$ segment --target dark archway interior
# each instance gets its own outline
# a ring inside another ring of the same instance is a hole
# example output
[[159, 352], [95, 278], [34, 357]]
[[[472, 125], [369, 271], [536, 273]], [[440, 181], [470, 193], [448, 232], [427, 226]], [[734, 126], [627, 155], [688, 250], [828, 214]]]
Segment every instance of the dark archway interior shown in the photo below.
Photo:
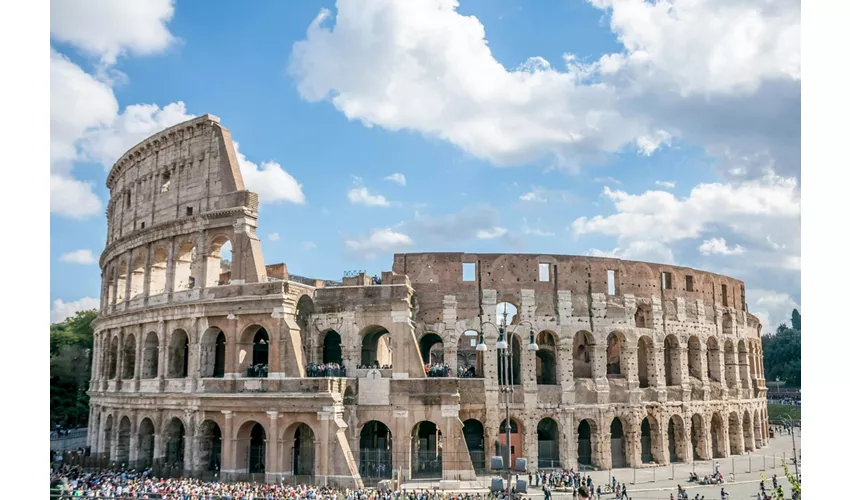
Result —
[[263, 428], [259, 423], [255, 423], [252, 428], [250, 437], [249, 460], [249, 473], [265, 473], [265, 448], [266, 434]]
[[392, 478], [392, 435], [387, 426], [381, 422], [371, 421], [365, 424], [360, 434], [360, 474], [363, 479], [378, 480]]
[[186, 378], [188, 374], [189, 358], [189, 341], [188, 336], [184, 330], [178, 330], [173, 333], [172, 339], [171, 352], [169, 367], [169, 377], [174, 378]]
[[152, 465], [154, 457], [154, 429], [152, 421], [148, 418], [144, 418], [139, 426], [138, 458], [140, 467], [147, 467]]
[[676, 427], [672, 418], [668, 422], [667, 435], [668, 433], [668, 449], [670, 458], [670, 462], [673, 463], [681, 461], [676, 452]]
[[417, 424], [414, 428], [414, 433], [412, 445], [412, 461], [411, 470], [413, 478], [438, 478], [442, 476], [441, 433], [434, 422], [424, 421]]
[[226, 338], [223, 332], [219, 332], [216, 338], [213, 377], [220, 378], [224, 376], [225, 369], [226, 349]]
[[183, 424], [178, 418], [173, 418], [166, 429], [165, 456], [167, 464], [175, 466], [182, 466], [184, 454], [185, 434], [185, 429]]
[[556, 359], [554, 351], [542, 348], [536, 352], [536, 376], [538, 385], [557, 385], [557, 380]]
[[557, 423], [550, 418], [544, 418], [538, 424], [537, 428], [538, 450], [538, 467], [544, 469], [559, 468], [560, 466], [558, 427]]
[[474, 467], [476, 471], [484, 470], [486, 466], [486, 460], [484, 444], [484, 429], [483, 425], [480, 421], [473, 419], [469, 419], [463, 422], [463, 435]]
[[207, 421], [202, 424], [200, 432], [201, 436], [199, 442], [199, 454], [198, 461], [203, 470], [216, 472], [220, 470], [221, 464], [222, 442], [222, 433], [220, 427], [215, 422]]
[[649, 343], [646, 338], [642, 337], [638, 343], [638, 372], [639, 388], [649, 388], [649, 369], [648, 364], [652, 351]]
[[612, 468], [620, 468], [625, 467], [626, 463], [625, 452], [625, 442], [622, 422], [619, 418], [615, 417], [611, 423], [610, 432], [612, 463]]
[[621, 351], [620, 338], [615, 334], [613, 333], [608, 336], [607, 342], [606, 359], [606, 375], [621, 375]]
[[592, 445], [591, 441], [592, 431], [591, 427], [587, 420], [583, 420], [579, 423], [578, 430], [578, 464], [589, 466], [592, 465]]
[[443, 342], [442, 338], [438, 335], [434, 333], [429, 333], [420, 338], [420, 351], [424, 364], [439, 363], [443, 362], [443, 353], [442, 349], [438, 349], [432, 352], [432, 348], [438, 345], [442, 346]]
[[313, 476], [315, 441], [314, 434], [310, 428], [304, 424], [299, 424], [294, 435], [292, 462], [293, 473], [297, 476]]
[[329, 330], [324, 334], [322, 353], [322, 362], [326, 364], [331, 363], [342, 364], [342, 358], [341, 339], [340, 334], [333, 330]]
[[644, 418], [641, 424], [641, 462], [645, 464], [651, 463], [653, 461], [652, 448], [652, 439], [651, 426], [648, 418]]
[[391, 359], [379, 359], [379, 343], [382, 339], [382, 337], [386, 336], [385, 342], [389, 342], [390, 338], [389, 333], [385, 328], [380, 328], [364, 335], [362, 342], [361, 355], [361, 364], [364, 366], [383, 366], [387, 364], [391, 364]]
[[269, 338], [268, 334], [264, 328], [260, 328], [254, 336], [252, 350], [252, 363], [254, 366], [261, 365], [268, 365], [269, 359]]

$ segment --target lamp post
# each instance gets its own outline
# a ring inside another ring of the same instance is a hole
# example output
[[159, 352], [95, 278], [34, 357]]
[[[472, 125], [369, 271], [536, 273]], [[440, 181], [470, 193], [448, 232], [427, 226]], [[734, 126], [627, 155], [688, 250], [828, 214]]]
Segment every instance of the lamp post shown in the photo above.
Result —
[[799, 471], [795, 440], [794, 431], [794, 423], [791, 418], [786, 415], [782, 419], [790, 429], [792, 440], [793, 459], [795, 467], [795, 474], [798, 484], [800, 479], [799, 475]]
[[501, 379], [499, 383], [500, 393], [504, 393], [505, 414], [506, 454], [505, 458], [506, 490], [510, 495], [511, 489], [512, 472], [511, 453], [511, 428], [510, 407], [513, 401], [513, 373], [512, 358], [514, 354], [512, 348], [512, 338], [518, 326], [527, 323], [530, 327], [530, 342], [527, 348], [530, 351], [537, 351], [539, 347], [536, 342], [533, 326], [528, 320], [519, 321], [508, 333], [508, 341], [505, 336], [507, 328], [507, 308], [505, 307], [502, 316], [502, 320], [498, 326], [488, 321], [482, 323], [482, 341], [475, 349], [486, 352], [487, 348], [483, 343], [483, 328], [485, 324], [489, 324], [498, 329], [499, 335], [496, 345], [497, 354], [502, 361]]

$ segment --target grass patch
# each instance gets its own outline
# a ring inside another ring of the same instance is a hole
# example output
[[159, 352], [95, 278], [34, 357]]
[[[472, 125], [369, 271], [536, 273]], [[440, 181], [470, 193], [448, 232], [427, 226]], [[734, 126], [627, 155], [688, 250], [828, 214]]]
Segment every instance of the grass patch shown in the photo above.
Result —
[[769, 404], [767, 405], [769, 420], [772, 421], [776, 421], [781, 420], [786, 417], [790, 418], [793, 420], [801, 420], [801, 407], [791, 405]]

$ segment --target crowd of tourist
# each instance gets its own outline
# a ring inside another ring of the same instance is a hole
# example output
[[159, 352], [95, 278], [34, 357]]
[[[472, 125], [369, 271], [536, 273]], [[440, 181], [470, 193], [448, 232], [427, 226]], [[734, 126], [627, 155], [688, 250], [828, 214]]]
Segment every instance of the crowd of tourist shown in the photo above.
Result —
[[380, 365], [380, 364], [376, 362], [371, 364], [360, 365], [359, 364], [358, 369], [379, 369], [383, 370], [388, 369], [392, 369], [392, 365]]
[[249, 365], [247, 375], [251, 378], [264, 378], [268, 376], [268, 364], [259, 363], [255, 365], [253, 364]]
[[450, 367], [444, 363], [434, 362], [425, 365], [425, 372], [428, 377], [452, 377], [452, 371]]
[[474, 366], [464, 366], [466, 367], [461, 367], [458, 376], [462, 378], [476, 378], [476, 370]]
[[336, 363], [324, 363], [320, 364], [314, 363], [310, 363], [306, 369], [307, 377], [346, 377], [346, 366]]

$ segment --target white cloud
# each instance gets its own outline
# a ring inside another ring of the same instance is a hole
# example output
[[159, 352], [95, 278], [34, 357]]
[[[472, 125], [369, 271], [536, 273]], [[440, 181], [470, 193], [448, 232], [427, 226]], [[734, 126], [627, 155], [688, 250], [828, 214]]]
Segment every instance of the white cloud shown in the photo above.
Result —
[[51, 310], [51, 323], [55, 323], [60, 322], [74, 315], [76, 312], [94, 309], [97, 310], [100, 306], [100, 302], [97, 298], [85, 297], [78, 300], [69, 302], [65, 302], [61, 299], [54, 299]]
[[746, 290], [747, 298], [747, 304], [749, 312], [758, 317], [763, 326], [762, 334], [774, 333], [779, 325], [784, 322], [790, 326], [790, 319], [792, 311], [796, 308], [799, 310], [800, 306], [789, 294], [774, 291], [755, 288], [749, 288]]
[[272, 161], [262, 162], [259, 166], [245, 157], [239, 150], [239, 144], [234, 140], [234, 146], [244, 183], [247, 189], [257, 193], [261, 204], [274, 204], [282, 202], [290, 202], [298, 204], [306, 204], [306, 197], [302, 191], [302, 187], [293, 176], [283, 169], [279, 163]]
[[396, 183], [402, 186], [406, 186], [406, 179], [403, 173], [393, 173], [393, 174], [384, 178], [386, 180], [388, 180]]
[[280, 237], [279, 233], [275, 232], [276, 233], [271, 233], [268, 235], [268, 239], [271, 241], [279, 241]]
[[661, 187], [670, 189], [675, 188], [676, 184], [676, 182], [672, 181], [662, 181], [658, 180], [654, 182], [656, 185]]
[[98, 262], [90, 249], [81, 249], [72, 252], [66, 253], [60, 256], [58, 260], [62, 262], [78, 264], [94, 264]]
[[673, 137], [667, 132], [663, 130], [658, 130], [649, 134], [643, 135], [637, 138], [636, 142], [638, 150], [643, 156], [650, 156], [657, 150], [663, 146], [670, 146]]
[[481, 239], [492, 239], [500, 237], [507, 233], [507, 228], [496, 226], [491, 228], [477, 231], [476, 234], [476, 238]]
[[571, 191], [565, 190], [552, 189], [541, 187], [535, 187], [530, 191], [518, 197], [522, 201], [545, 203], [549, 201], [560, 202], [567, 202], [567, 203], [576, 201], [576, 198]]
[[663, 244], [656, 241], [634, 241], [629, 243], [624, 247], [619, 247], [609, 251], [605, 251], [597, 249], [592, 249], [588, 251], [589, 256], [615, 258], [629, 260], [675, 265], [676, 263], [672, 250]]
[[605, 176], [607, 177], [596, 177], [592, 179], [592, 182], [602, 183], [615, 184], [623, 184], [619, 180], [609, 176]]
[[369, 206], [378, 206], [385, 207], [390, 206], [390, 204], [383, 195], [373, 195], [369, 193], [367, 188], [363, 187], [355, 187], [348, 191], [348, 198], [351, 203], [358, 204], [363, 204]]
[[712, 238], [703, 242], [698, 249], [701, 254], [706, 255], [711, 255], [715, 254], [724, 255], [736, 255], [746, 252], [745, 248], [740, 245], [736, 245], [733, 247], [728, 247], [725, 238]]
[[543, 197], [540, 193], [532, 191], [524, 194], [520, 196], [520, 201], [528, 201], [546, 203], [547, 199]]
[[50, 174], [50, 212], [55, 214], [74, 219], [85, 219], [103, 213], [103, 204], [99, 197], [94, 193], [94, 183], [87, 181], [80, 181], [68, 175], [60, 174]]
[[373, 229], [369, 235], [346, 240], [345, 245], [348, 250], [361, 254], [365, 257], [370, 259], [375, 258], [378, 253], [391, 253], [397, 250], [407, 247], [413, 244], [412, 239], [405, 234], [397, 232], [389, 228]]
[[[490, 234], [500, 227], [498, 211], [493, 207], [486, 205], [467, 207], [456, 213], [433, 215], [415, 213], [414, 218], [399, 225], [399, 229], [405, 233], [411, 235], [416, 240], [443, 247], [448, 243], [453, 243], [465, 241], [482, 234]], [[502, 233], [502, 238], [510, 238], [508, 234]]]
[[173, 16], [174, 10], [173, 0], [153, 0], [122, 2], [107, 0], [50, 0], [50, 17], [51, 37], [58, 41], [71, 44], [91, 55], [100, 57], [102, 63], [110, 65], [115, 63], [118, 57], [128, 52], [137, 55], [149, 55], [161, 52], [176, 40], [166, 26]]
[[302, 249], [306, 250], [310, 250], [316, 247], [316, 244], [310, 241], [303, 241], [301, 247], [302, 245]]

